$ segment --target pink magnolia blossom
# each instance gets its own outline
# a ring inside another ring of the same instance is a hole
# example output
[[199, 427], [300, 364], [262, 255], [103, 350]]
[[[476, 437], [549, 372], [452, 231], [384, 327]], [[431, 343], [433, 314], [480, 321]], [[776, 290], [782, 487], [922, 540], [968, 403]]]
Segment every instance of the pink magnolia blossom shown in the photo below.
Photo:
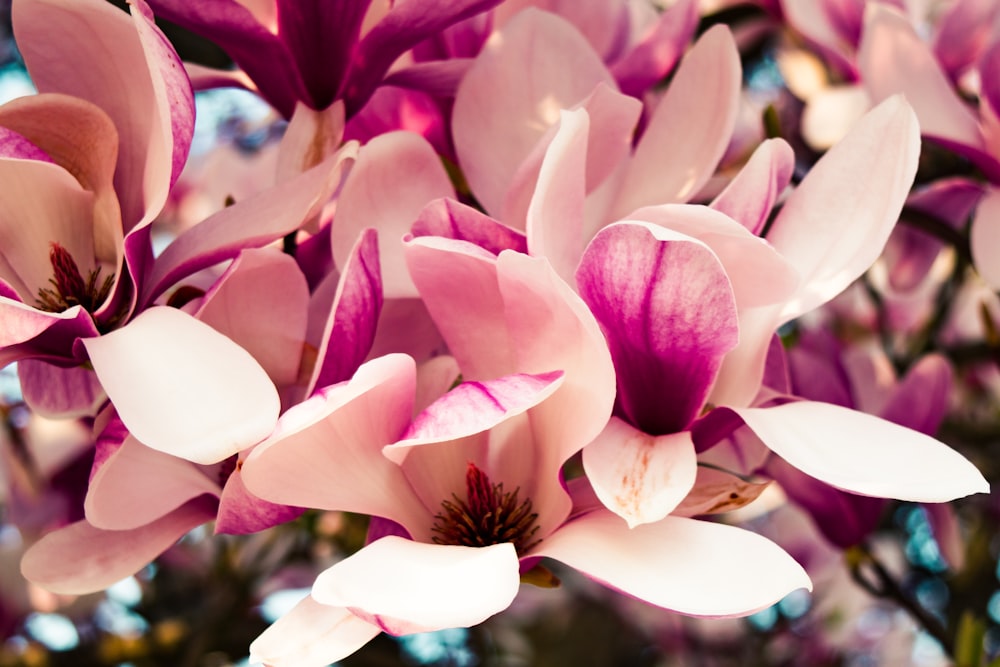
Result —
[[[766, 606], [793, 588], [809, 585], [797, 564], [751, 532], [677, 516], [634, 529], [590, 500], [583, 478], [563, 484], [561, 465], [599, 432], [607, 421], [613, 397], [613, 370], [605, 343], [589, 311], [544, 261], [507, 251], [496, 257], [465, 242], [428, 237], [411, 240], [406, 251], [412, 275], [457, 360], [465, 380], [412, 418], [418, 375], [413, 360], [398, 354], [367, 362], [348, 383], [329, 387], [283, 416], [273, 436], [253, 451], [242, 470], [250, 490], [273, 501], [374, 515], [370, 545], [319, 575], [311, 595], [252, 645], [252, 656], [269, 664], [321, 665], [348, 655], [381, 631], [397, 634], [475, 624], [508, 607], [517, 592], [520, 573], [530, 578], [540, 557], [555, 558], [618, 590], [687, 614], [717, 616], [742, 615]], [[755, 555], [735, 562], [727, 556], [735, 550]]]

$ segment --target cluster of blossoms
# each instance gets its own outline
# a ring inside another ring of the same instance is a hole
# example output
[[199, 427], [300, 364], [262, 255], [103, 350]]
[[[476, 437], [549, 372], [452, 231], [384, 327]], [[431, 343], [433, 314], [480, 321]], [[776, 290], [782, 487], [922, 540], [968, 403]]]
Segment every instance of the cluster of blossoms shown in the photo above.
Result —
[[[959, 528], [946, 502], [989, 491], [989, 482], [964, 455], [933, 437], [951, 407], [955, 368], [935, 347], [949, 341], [984, 341], [995, 360], [995, 294], [1000, 276], [1000, 2], [960, 1], [933, 15], [899, 3], [823, 0], [758, 3], [737, 26], [702, 20], [709, 10], [694, 0], [679, 0], [665, 9], [621, 0], [396, 0], [130, 0], [128, 14], [102, 0], [12, 0], [12, 22], [21, 55], [38, 93], [0, 105], [0, 364], [16, 364], [21, 396], [33, 415], [76, 425], [74, 452], [89, 469], [75, 484], [39, 483], [62, 500], [57, 512], [24, 518], [23, 578], [50, 592], [75, 595], [99, 591], [145, 567], [198, 525], [238, 536], [300, 525], [303, 512], [345, 512], [368, 517], [365, 545], [317, 574], [309, 595], [251, 644], [250, 659], [272, 666], [322, 666], [349, 656], [382, 632], [397, 636], [478, 624], [511, 606], [522, 584], [555, 587], [562, 567], [665, 610], [699, 618], [751, 615], [812, 584], [804, 567], [774, 540], [736, 523], [729, 512], [783, 499], [812, 515], [827, 541], [846, 550], [870, 535], [890, 499], [925, 504], [941, 535]], [[220, 172], [189, 176], [196, 89], [236, 85], [258, 94], [283, 121], [275, 158], [247, 191], [223, 193], [210, 213], [192, 220], [181, 214], [182, 194], [219, 191]], [[225, 72], [184, 64], [153, 19], [167, 19], [219, 45], [236, 65]], [[747, 91], [741, 56], [762, 41], [784, 44], [777, 62], [793, 93]], [[921, 165], [923, 151], [948, 152], [961, 169]], [[975, 386], [997, 389], [997, 368], [989, 362], [975, 369]], [[21, 452], [43, 461], [41, 437]], [[966, 311], [950, 306], [968, 291]]]

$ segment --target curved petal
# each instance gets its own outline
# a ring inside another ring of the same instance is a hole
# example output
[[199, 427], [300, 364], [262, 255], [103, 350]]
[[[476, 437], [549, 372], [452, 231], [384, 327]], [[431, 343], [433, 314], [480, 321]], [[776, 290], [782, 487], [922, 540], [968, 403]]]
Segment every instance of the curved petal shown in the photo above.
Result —
[[512, 543], [504, 543], [480, 548], [420, 543], [394, 536], [389, 536], [376, 541], [320, 574], [314, 585], [312, 595], [319, 603], [347, 608], [364, 620], [377, 625], [386, 632], [396, 635], [474, 625], [507, 608], [516, 596], [520, 582], [518, 558]]
[[21, 573], [26, 579], [54, 593], [78, 595], [99, 591], [140, 570], [190, 530], [215, 517], [215, 501], [195, 500], [154, 522], [133, 530], [121, 531], [99, 530], [83, 520], [47, 534], [26, 551], [21, 562]]
[[382, 448], [400, 439], [411, 417], [415, 387], [415, 365], [409, 357], [397, 354], [375, 359], [362, 365], [351, 380], [325, 389], [285, 412], [271, 437], [253, 449], [241, 469], [243, 483], [257, 496], [275, 503], [331, 510], [349, 511], [389, 518], [408, 527], [428, 523], [430, 519], [397, 466], [382, 455]]
[[306, 328], [307, 308], [309, 296], [306, 281], [294, 259], [272, 248], [243, 250], [206, 294], [194, 316], [248, 351], [262, 367], [276, 386], [283, 387], [295, 383], [298, 375]]
[[970, 242], [974, 263], [979, 274], [994, 290], [1000, 289], [1000, 190], [990, 188], [984, 195], [976, 209], [970, 230]]
[[272, 667], [326, 667], [354, 653], [381, 632], [381, 628], [365, 621], [343, 607], [333, 607], [316, 602], [311, 596], [307, 596], [254, 640], [249, 646], [251, 663], [263, 663]]
[[453, 133], [458, 160], [473, 192], [488, 214], [501, 215], [507, 191], [518, 169], [548, 129], [559, 120], [559, 110], [570, 108], [585, 99], [601, 81], [614, 89], [613, 78], [588, 43], [570, 24], [554, 15], [533, 8], [521, 12], [492, 37], [474, 62], [457, 90], [453, 115]]
[[734, 410], [771, 450], [803, 472], [840, 489], [858, 494], [919, 502], [945, 502], [975, 493], [989, 493], [989, 485], [976, 468], [959, 453], [931, 437], [873, 416], [831, 404], [802, 401], [769, 408], [743, 408]]
[[723, 155], [734, 129], [739, 107], [741, 68], [736, 45], [728, 28], [718, 25], [706, 31], [682, 60], [664, 96], [655, 109], [626, 169], [621, 190], [612, 210], [612, 218], [619, 218], [642, 206], [683, 202], [693, 197], [710, 178]]
[[884, 101], [858, 122], [847, 136], [820, 159], [786, 201], [767, 235], [767, 240], [792, 263], [804, 279], [796, 297], [790, 300], [782, 313], [786, 320], [809, 311], [832, 298], [870, 267], [881, 252], [902, 208], [915, 176], [920, 147], [918, 122], [913, 112], [902, 96], [896, 96]]
[[713, 200], [710, 207], [739, 222], [755, 236], [760, 234], [777, 199], [788, 185], [793, 174], [795, 157], [790, 145], [782, 139], [767, 139], [759, 145], [745, 165], [721, 193]]
[[201, 464], [216, 463], [261, 440], [270, 433], [277, 419], [280, 407], [277, 391], [265, 372], [249, 353], [209, 326], [178, 310], [167, 307], [154, 307], [143, 312], [123, 328], [100, 337], [83, 340], [98, 377], [124, 423], [140, 442], [154, 449]]
[[218, 497], [222, 490], [220, 484], [188, 461], [151, 449], [130, 436], [116, 450], [95, 468], [90, 481], [84, 503], [84, 509], [87, 520], [93, 527], [105, 530], [132, 530], [154, 522], [191, 500], [203, 494]]
[[613, 588], [655, 605], [691, 616], [727, 617], [748, 615], [770, 606], [795, 589], [812, 587], [808, 576], [799, 564], [773, 542], [755, 533], [727, 525], [670, 516], [658, 522], [630, 528], [618, 517], [608, 512], [598, 511], [583, 516], [565, 525], [539, 545], [531, 554], [554, 558]]
[[630, 528], [662, 519], [673, 511], [693, 488], [697, 472], [696, 453], [689, 431], [659, 436], [645, 434], [617, 418], [612, 418], [603, 432], [583, 450], [583, 464], [588, 478], [604, 506], [626, 520]]
[[215, 534], [251, 534], [291, 520], [302, 514], [303, 508], [272, 503], [257, 497], [250, 493], [243, 482], [239, 462], [236, 469], [229, 476], [222, 490], [214, 530]]
[[331, 237], [334, 258], [338, 267], [344, 267], [355, 242], [362, 230], [373, 226], [379, 233], [380, 264], [383, 272], [383, 288], [386, 298], [413, 297], [418, 294], [404, 268], [402, 237], [406, 235], [426, 204], [434, 199], [456, 196], [439, 158], [426, 140], [412, 132], [392, 132], [375, 138], [363, 147], [338, 199]]
[[[640, 98], [651, 88], [669, 74], [691, 40], [698, 25], [699, 16], [698, 3], [693, 0], [681, 0], [662, 12], [657, 20], [624, 55], [613, 64], [612, 71], [623, 92]], [[600, 26], [607, 32], [607, 26]]]
[[[81, 366], [65, 368], [34, 359], [25, 359], [18, 362], [17, 371], [24, 400], [32, 411], [42, 416], [62, 419], [78, 417], [94, 416], [107, 398], [96, 376], [91, 369]], [[8, 321], [4, 320], [5, 327]]]
[[602, 230], [587, 247], [577, 275], [580, 292], [604, 330], [619, 379], [617, 404], [630, 423], [649, 434], [661, 435], [685, 430], [701, 411], [725, 354], [737, 344], [739, 334], [736, 307], [731, 285], [715, 254], [699, 241], [667, 229], [644, 223], [617, 223]]
[[413, 225], [412, 230], [413, 237], [428, 236], [439, 236], [455, 240], [467, 241], [476, 245], [493, 254], [498, 254], [506, 249], [527, 253], [527, 243], [524, 233], [508, 226], [480, 212], [476, 209], [449, 198], [433, 200], [426, 205]]

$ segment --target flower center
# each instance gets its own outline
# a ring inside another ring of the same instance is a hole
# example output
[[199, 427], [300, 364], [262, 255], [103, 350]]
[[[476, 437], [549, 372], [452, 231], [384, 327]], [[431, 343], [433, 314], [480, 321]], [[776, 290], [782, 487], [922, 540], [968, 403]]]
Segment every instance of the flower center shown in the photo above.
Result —
[[538, 529], [536, 522], [538, 514], [532, 511], [531, 499], [519, 500], [519, 487], [511, 492], [505, 492], [502, 484], [493, 484], [487, 475], [473, 463], [469, 461], [466, 477], [466, 496], [464, 500], [452, 493], [452, 499], [442, 501], [442, 510], [436, 515], [432, 529], [434, 542], [440, 544], [479, 547], [509, 542], [513, 543], [518, 553], [523, 554], [541, 541], [533, 538]]
[[53, 276], [49, 281], [52, 287], [39, 289], [36, 304], [39, 309], [48, 312], [62, 312], [76, 305], [82, 306], [89, 313], [94, 313], [107, 298], [114, 281], [114, 273], [101, 280], [99, 267], [89, 272], [85, 280], [75, 261], [68, 251], [58, 243], [52, 242], [49, 257], [53, 270]]

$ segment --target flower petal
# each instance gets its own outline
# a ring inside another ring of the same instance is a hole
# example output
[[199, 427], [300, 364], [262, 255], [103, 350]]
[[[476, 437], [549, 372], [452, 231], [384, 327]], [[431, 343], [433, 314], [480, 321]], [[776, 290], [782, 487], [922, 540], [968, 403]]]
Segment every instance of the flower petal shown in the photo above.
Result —
[[333, 607], [316, 602], [311, 596], [307, 596], [254, 640], [250, 645], [250, 663], [263, 663], [272, 667], [326, 667], [354, 653], [381, 632], [381, 628], [365, 621], [343, 607]]
[[874, 416], [826, 403], [803, 401], [767, 408], [743, 408], [734, 410], [771, 450], [803, 472], [840, 489], [859, 494], [918, 502], [945, 502], [975, 493], [989, 493], [989, 485], [976, 468], [959, 453], [929, 436], [897, 425]]
[[617, 418], [612, 418], [603, 432], [583, 450], [583, 466], [596, 493], [606, 507], [625, 519], [630, 527], [659, 520], [671, 513], [691, 490], [695, 481], [698, 466], [690, 431], [658, 436], [648, 435]]
[[133, 530], [123, 531], [100, 530], [81, 520], [46, 535], [25, 552], [21, 565], [21, 572], [26, 579], [54, 593], [76, 595], [99, 591], [140, 570], [190, 530], [215, 517], [215, 501], [195, 500], [154, 522]]
[[94, 416], [107, 398], [93, 370], [80, 366], [65, 368], [34, 359], [25, 359], [17, 363], [17, 370], [23, 397], [32, 411], [42, 416], [67, 419], [75, 417]]
[[655, 605], [691, 616], [727, 617], [748, 615], [770, 606], [795, 589], [812, 587], [807, 574], [791, 557], [773, 542], [755, 533], [727, 525], [670, 516], [658, 522], [629, 529], [620, 518], [609, 512], [595, 511], [568, 523], [541, 543], [531, 554], [554, 558], [613, 588]]
[[433, 200], [426, 205], [413, 225], [411, 231], [414, 237], [427, 236], [439, 236], [451, 239], [467, 241], [476, 245], [493, 254], [497, 254], [506, 249], [527, 253], [527, 243], [524, 233], [508, 226], [480, 212], [476, 209], [449, 198]]
[[896, 96], [885, 101], [863, 117], [845, 138], [826, 153], [814, 166], [785, 202], [767, 235], [767, 240], [797, 268], [804, 279], [796, 297], [790, 300], [783, 312], [785, 318], [790, 319], [809, 311], [834, 297], [869, 268], [881, 252], [902, 208], [916, 172], [920, 146], [918, 121], [903, 97]]
[[505, 543], [480, 548], [420, 543], [394, 536], [389, 536], [376, 541], [320, 574], [315, 582], [312, 595], [320, 603], [347, 608], [364, 620], [377, 625], [390, 634], [398, 635], [456, 627], [472, 626], [507, 608], [516, 596], [519, 586], [519, 563], [513, 544]]
[[970, 230], [970, 241], [973, 259], [977, 270], [982, 278], [995, 290], [1000, 288], [1000, 221], [1000, 190], [991, 188], [984, 195], [976, 209]]
[[140, 442], [154, 449], [198, 463], [209, 464], [220, 461], [261, 440], [271, 432], [279, 412], [278, 393], [264, 371], [248, 352], [223, 335], [181, 311], [167, 307], [154, 307], [143, 312], [123, 328], [100, 337], [83, 341], [98, 377], [124, 423]]
[[794, 153], [788, 143], [781, 139], [768, 139], [761, 143], [741, 170], [711, 204], [712, 208], [739, 222], [754, 235], [760, 235], [774, 204], [789, 183], [794, 169]]

